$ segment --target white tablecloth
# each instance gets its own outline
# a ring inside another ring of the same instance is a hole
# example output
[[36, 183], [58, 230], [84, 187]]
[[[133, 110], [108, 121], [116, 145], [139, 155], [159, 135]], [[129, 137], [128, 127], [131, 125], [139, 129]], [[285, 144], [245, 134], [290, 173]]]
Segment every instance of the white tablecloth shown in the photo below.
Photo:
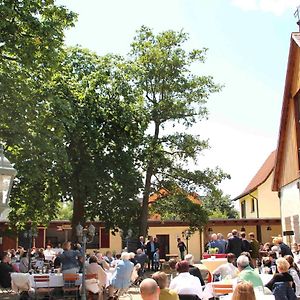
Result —
[[[206, 300], [212, 297], [213, 297], [213, 292], [212, 283], [207, 283], [205, 286], [203, 293], [204, 300]], [[274, 276], [270, 274], [259, 274], [259, 275], [262, 280], [264, 285], [268, 283], [271, 279]], [[226, 280], [218, 282], [213, 283], [215, 284], [219, 284], [218, 283], [222, 284], [227, 283], [232, 283], [234, 289], [237, 284], [238, 280], [238, 278], [234, 278], [236, 279], [231, 279], [230, 281]], [[259, 293], [259, 296], [261, 297], [258, 298], [258, 295], [256, 298], [264, 300], [264, 299], [269, 300], [274, 299], [274, 296], [272, 295], [265, 295], [261, 293]], [[266, 288], [265, 288], [265, 292], [271, 292]], [[230, 297], [224, 298], [225, 299], [231, 299], [231, 295]]]
[[202, 264], [211, 272], [212, 272], [218, 267], [221, 265], [226, 263], [227, 261], [227, 259], [225, 258], [217, 258], [213, 259], [211, 258], [207, 258], [209, 259], [205, 259], [201, 260]]
[[[60, 273], [58, 274], [50, 273], [49, 276], [49, 287], [64, 287], [63, 274]], [[36, 285], [34, 281], [34, 276], [39, 276], [48, 275], [46, 274], [33, 274], [31, 275], [30, 276], [30, 281], [31, 285], [33, 288], [38, 287], [48, 287], [48, 283], [46, 282], [38, 282]], [[79, 274], [79, 278], [78, 282], [75, 283], [79, 285], [80, 285], [82, 280], [82, 274]]]

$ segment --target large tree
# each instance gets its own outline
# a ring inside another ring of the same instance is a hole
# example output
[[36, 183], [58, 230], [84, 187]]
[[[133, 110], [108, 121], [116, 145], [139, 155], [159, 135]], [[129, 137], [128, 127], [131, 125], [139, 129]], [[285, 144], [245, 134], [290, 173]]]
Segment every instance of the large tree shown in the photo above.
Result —
[[[13, 220], [12, 224], [18, 226], [25, 220], [36, 220], [37, 224], [41, 220], [50, 219], [55, 209], [47, 199], [56, 197], [57, 190], [52, 187], [57, 185], [57, 175], [51, 166], [56, 154], [50, 146], [51, 138], [48, 145], [43, 142], [50, 136], [46, 117], [47, 111], [45, 102], [41, 99], [44, 83], [52, 74], [58, 64], [59, 57], [58, 53], [62, 50], [65, 29], [73, 25], [76, 15], [61, 6], [56, 6], [52, 0], [44, 1], [40, 0], [24, 1], [2, 0], [0, 4], [0, 105], [1, 109], [0, 130], [0, 141], [9, 151], [5, 154], [15, 163], [18, 170], [18, 179], [20, 183], [24, 184], [24, 176], [28, 178], [26, 187], [22, 189], [18, 188], [17, 197], [22, 203], [22, 208], [15, 211], [17, 218]], [[16, 188], [13, 190], [12, 198], [14, 201]], [[29, 213], [24, 215], [24, 209]], [[40, 129], [36, 130], [40, 123]], [[48, 181], [43, 180], [48, 177]]]
[[75, 240], [75, 227], [79, 222], [84, 223], [88, 219], [100, 218], [108, 228], [128, 228], [128, 223], [136, 221], [138, 214], [138, 204], [135, 200], [141, 181], [137, 153], [143, 132], [143, 108], [141, 98], [132, 88], [127, 78], [127, 63], [118, 56], [99, 57], [89, 51], [78, 48], [71, 48], [61, 54], [61, 65], [48, 81], [44, 83], [32, 99], [30, 112], [23, 111], [28, 125], [23, 131], [23, 138], [17, 139], [17, 135], [7, 136], [8, 144], [13, 145], [12, 152], [18, 168], [20, 181], [15, 191], [11, 205], [13, 209], [9, 218], [21, 227], [29, 218], [36, 224], [47, 223], [56, 216], [60, 201], [73, 201], [73, 214], [72, 218], [73, 238]]
[[145, 138], [145, 144], [143, 160], [144, 164], [145, 180], [141, 215], [140, 220], [140, 232], [144, 237], [147, 233], [148, 199], [150, 194], [155, 188], [162, 187], [167, 183], [176, 189], [180, 189], [189, 193], [194, 190], [199, 190], [205, 193], [214, 189], [219, 182], [226, 176], [220, 169], [198, 169], [192, 170], [189, 166], [190, 162], [196, 161], [199, 153], [208, 147], [207, 141], [203, 141], [199, 135], [189, 134], [186, 130], [196, 124], [202, 119], [207, 117], [206, 102], [210, 94], [220, 90], [220, 86], [214, 83], [212, 77], [198, 75], [190, 69], [194, 63], [203, 63], [205, 59], [206, 49], [186, 51], [184, 43], [188, 40], [188, 36], [185, 32], [166, 31], [155, 35], [148, 27], [142, 27], [138, 32], [131, 46], [131, 57], [135, 70], [136, 84], [143, 92], [149, 130]]

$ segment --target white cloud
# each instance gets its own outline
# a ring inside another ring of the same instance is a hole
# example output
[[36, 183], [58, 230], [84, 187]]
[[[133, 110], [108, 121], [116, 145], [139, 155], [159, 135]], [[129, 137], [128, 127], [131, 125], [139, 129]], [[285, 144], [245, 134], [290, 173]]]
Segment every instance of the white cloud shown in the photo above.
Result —
[[231, 1], [232, 5], [236, 6], [246, 11], [260, 11], [269, 12], [275, 15], [279, 16], [286, 12], [288, 10], [292, 10], [290, 9], [296, 10], [296, 9], [299, 4], [299, 0], [233, 0]]

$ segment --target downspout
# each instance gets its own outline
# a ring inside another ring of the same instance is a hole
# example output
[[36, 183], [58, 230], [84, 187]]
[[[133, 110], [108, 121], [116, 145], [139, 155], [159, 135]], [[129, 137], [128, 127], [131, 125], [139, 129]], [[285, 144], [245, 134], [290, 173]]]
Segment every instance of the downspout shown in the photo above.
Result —
[[[261, 227], [260, 225], [256, 225], [257, 236], [257, 240], [260, 242], [262, 242], [262, 234]], [[250, 196], [256, 200], [256, 207], [257, 211], [256, 216], [257, 214], [257, 219], [259, 219], [259, 211], [258, 202], [258, 198], [254, 196], [250, 193], [249, 194]]]
[[257, 216], [256, 216], [258, 220], [259, 217], [259, 211], [258, 202], [258, 198], [257, 198], [250, 193], [248, 194], [257, 201], [256, 202]]

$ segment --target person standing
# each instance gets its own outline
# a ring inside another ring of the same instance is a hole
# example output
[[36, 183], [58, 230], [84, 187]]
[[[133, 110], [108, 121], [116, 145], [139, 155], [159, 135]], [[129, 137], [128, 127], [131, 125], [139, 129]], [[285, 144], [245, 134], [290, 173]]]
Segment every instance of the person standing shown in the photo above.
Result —
[[218, 233], [217, 236], [219, 247], [219, 252], [217, 253], [222, 254], [226, 253], [225, 252], [226, 247], [227, 243], [222, 234], [220, 233]]
[[249, 233], [250, 243], [250, 253], [253, 266], [256, 267], [256, 262], [259, 257], [259, 252], [260, 246], [259, 242], [255, 239], [255, 236], [253, 232], [251, 232]]
[[242, 251], [245, 252], [249, 252], [250, 254], [250, 248], [251, 250], [250, 243], [246, 238], [246, 234], [245, 232], [241, 232], [242, 244]]
[[85, 256], [78, 250], [72, 250], [71, 247], [71, 242], [64, 242], [63, 245], [63, 253], [59, 255], [61, 262], [62, 273], [78, 273], [80, 268], [80, 264], [79, 259], [83, 259], [81, 258]]
[[154, 270], [154, 265], [153, 256], [156, 251], [157, 248], [159, 248], [158, 243], [153, 240], [155, 239], [151, 236], [149, 236], [149, 240], [146, 245], [146, 250], [148, 258], [148, 268], [150, 271], [150, 266], [151, 264], [151, 269]]
[[142, 236], [140, 236], [137, 244], [137, 249], [141, 249], [144, 250], [145, 248], [144, 237]]
[[228, 239], [228, 241], [226, 249], [226, 253], [231, 253], [235, 254], [236, 257], [239, 257], [242, 251], [242, 242], [241, 238], [238, 237], [238, 231], [235, 229], [233, 229], [232, 232], [232, 237]]
[[185, 252], [186, 250], [186, 246], [184, 242], [179, 238], [177, 238], [177, 246], [179, 250], [180, 254], [181, 261], [182, 260], [184, 260]]

